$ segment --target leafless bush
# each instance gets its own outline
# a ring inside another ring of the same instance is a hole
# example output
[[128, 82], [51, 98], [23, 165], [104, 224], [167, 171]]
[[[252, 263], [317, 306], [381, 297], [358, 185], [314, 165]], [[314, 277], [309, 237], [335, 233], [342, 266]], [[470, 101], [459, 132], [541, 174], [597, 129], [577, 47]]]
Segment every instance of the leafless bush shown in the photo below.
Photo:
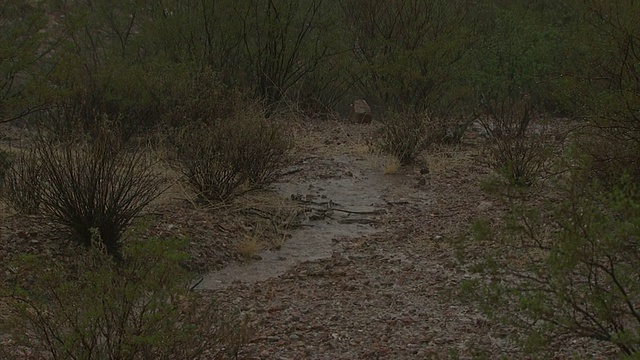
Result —
[[2, 186], [6, 175], [6, 173], [10, 167], [13, 161], [13, 159], [12, 155], [8, 152], [4, 150], [0, 149], [0, 187]]
[[77, 136], [53, 140], [43, 135], [35, 143], [35, 155], [40, 165], [42, 201], [43, 212], [54, 221], [70, 229], [80, 243], [90, 245], [91, 229], [96, 228], [109, 253], [119, 258], [120, 239], [125, 229], [140, 211], [161, 193], [163, 178], [152, 169], [152, 163], [139, 148], [128, 148], [122, 141], [116, 125], [104, 120], [92, 132], [94, 136], [88, 137]]
[[526, 133], [531, 122], [535, 114], [535, 109], [530, 96], [524, 95], [517, 97], [513, 97], [504, 95], [490, 94], [483, 98], [480, 105], [480, 113], [478, 120], [490, 139], [506, 137], [510, 138], [517, 137], [523, 137]]
[[29, 215], [38, 214], [42, 200], [41, 177], [41, 167], [37, 158], [33, 152], [28, 152], [20, 155], [8, 166], [4, 187], [4, 197], [8, 204], [15, 210], [21, 213]]
[[209, 123], [200, 122], [183, 128], [176, 137], [176, 158], [178, 167], [192, 187], [205, 199], [216, 202], [229, 200], [242, 193], [255, 189], [262, 188], [276, 180], [281, 170], [287, 163], [287, 155], [291, 145], [282, 127], [264, 118], [259, 111], [251, 110], [230, 118]]
[[612, 127], [606, 127], [597, 125], [584, 127], [579, 133], [578, 150], [584, 161], [585, 167], [593, 178], [597, 179], [606, 186], [613, 187], [618, 185], [623, 175], [628, 176], [635, 181], [640, 181], [640, 131], [631, 129], [617, 130]]
[[498, 170], [512, 184], [522, 186], [531, 186], [542, 176], [552, 152], [550, 142], [553, 138], [547, 128], [538, 124], [534, 130], [530, 125], [534, 119], [535, 110], [528, 96], [516, 99], [507, 97], [488, 100], [484, 102], [482, 108], [485, 112], [478, 118], [488, 137], [488, 144], [485, 150], [486, 154], [485, 158], [489, 165]]

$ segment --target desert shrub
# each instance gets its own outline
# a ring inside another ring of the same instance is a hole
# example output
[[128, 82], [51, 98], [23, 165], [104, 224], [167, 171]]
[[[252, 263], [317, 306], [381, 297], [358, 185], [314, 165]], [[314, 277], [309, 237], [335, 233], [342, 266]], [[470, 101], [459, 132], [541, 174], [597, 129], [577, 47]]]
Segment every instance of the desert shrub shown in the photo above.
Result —
[[0, 149], [0, 187], [1, 189], [4, 183], [7, 171], [9, 170], [11, 165], [13, 161], [13, 156], [9, 152], [2, 149]]
[[413, 162], [418, 154], [426, 147], [429, 142], [431, 133], [430, 119], [429, 115], [413, 112], [390, 114], [383, 118], [381, 127], [378, 129], [377, 144], [382, 150], [393, 156], [397, 157], [401, 164], [409, 164]]
[[172, 92], [171, 104], [163, 115], [163, 122], [165, 127], [172, 129], [183, 127], [195, 121], [208, 121], [233, 117], [238, 111], [242, 111], [243, 106], [246, 102], [247, 96], [239, 87], [233, 88], [224, 85], [219, 75], [213, 69], [206, 67], [201, 69], [182, 83], [174, 82]]
[[412, 110], [421, 113], [427, 110], [439, 118], [448, 119], [460, 108], [458, 101], [464, 100], [465, 87], [470, 86], [464, 75], [470, 67], [468, 60], [478, 36], [474, 30], [475, 20], [473, 14], [479, 7], [472, 1], [392, 1], [378, 0], [366, 2], [355, 0], [343, 0], [339, 2], [341, 13], [344, 17], [341, 23], [345, 30], [351, 57], [357, 66], [344, 67], [354, 77], [354, 88], [375, 107], [402, 113]]
[[[185, 71], [178, 65], [170, 69], [158, 64], [140, 65], [111, 61], [95, 68], [83, 65], [71, 59], [67, 59], [59, 65], [57, 70], [64, 79], [52, 81], [56, 89], [54, 94], [48, 94], [46, 111], [37, 116], [38, 126], [47, 128], [50, 133], [63, 136], [71, 130], [87, 132], [94, 131], [105, 114], [111, 119], [121, 119], [119, 127], [119, 135], [125, 140], [147, 135], [144, 133], [157, 126], [161, 121], [166, 108], [170, 104], [169, 99], [173, 98], [173, 88], [180, 89], [184, 87], [181, 80], [176, 79]], [[171, 85], [163, 84], [170, 81]]]
[[47, 18], [43, 4], [22, 0], [8, 2], [4, 1], [0, 7], [0, 48], [2, 52], [0, 56], [0, 106], [0, 123], [7, 123], [24, 117], [41, 109], [42, 105], [32, 95], [31, 90], [42, 86], [41, 75], [50, 70], [49, 57], [45, 57], [55, 46], [53, 41], [49, 42], [44, 35], [47, 27]]
[[130, 241], [123, 248], [123, 262], [116, 266], [102, 245], [103, 241], [96, 237], [94, 246], [66, 267], [58, 261], [26, 256], [13, 262], [14, 277], [8, 280], [12, 283], [2, 291], [8, 310], [8, 319], [3, 324], [3, 333], [9, 336], [13, 346], [6, 346], [0, 353], [8, 358], [16, 358], [22, 353], [25, 358], [48, 359], [213, 359], [233, 358], [242, 344], [247, 340], [248, 330], [246, 323], [236, 312], [223, 309], [213, 300], [198, 292], [189, 291], [194, 277], [179, 264], [188, 256], [180, 250], [184, 247], [176, 240], [150, 238], [143, 241]]
[[602, 124], [581, 128], [579, 144], [576, 149], [581, 159], [581, 164], [589, 170], [590, 175], [610, 187], [618, 186], [621, 175], [626, 175], [632, 177], [636, 182], [640, 181], [640, 141], [638, 141], [640, 135], [640, 131], [616, 131]]
[[545, 344], [580, 337], [589, 338], [615, 345], [625, 354], [637, 356], [640, 346], [640, 319], [638, 315], [640, 303], [640, 253], [637, 245], [640, 238], [640, 205], [637, 186], [633, 184], [611, 190], [573, 180], [562, 186], [561, 196], [549, 198], [541, 208], [514, 205], [503, 226], [490, 226], [486, 223], [477, 225], [473, 234], [474, 239], [492, 246], [483, 246], [484, 260], [477, 261], [472, 268], [484, 276], [467, 284], [468, 294], [477, 299], [487, 314], [504, 323], [515, 327], [525, 335], [520, 339], [529, 350], [543, 350]]
[[215, 202], [225, 201], [251, 190], [262, 188], [276, 180], [281, 170], [287, 163], [287, 157], [291, 144], [282, 127], [264, 118], [259, 110], [250, 110], [227, 119], [220, 119], [209, 123], [201, 122], [183, 128], [175, 138], [176, 154], [176, 164], [194, 190], [204, 199]]
[[41, 170], [39, 162], [33, 151], [20, 154], [7, 168], [4, 184], [4, 199], [13, 209], [21, 213], [31, 215], [38, 214], [42, 200], [41, 185]]
[[109, 253], [118, 259], [121, 236], [134, 217], [162, 192], [163, 177], [153, 170], [153, 163], [140, 148], [126, 146], [118, 132], [118, 125], [103, 118], [94, 129], [89, 136], [78, 135], [51, 139], [44, 135], [39, 137], [35, 145], [35, 155], [40, 167], [42, 211], [55, 222], [69, 229], [80, 243], [90, 245], [91, 229], [97, 229], [101, 239]]
[[[488, 139], [485, 151], [484, 161], [499, 172], [509, 183], [519, 186], [532, 186], [543, 174], [553, 153], [553, 143], [555, 138], [551, 133], [550, 127], [540, 121], [539, 116], [536, 111], [528, 96], [518, 97], [496, 95], [491, 98], [483, 100], [481, 108], [482, 112], [478, 118]], [[529, 126], [535, 121], [535, 125]]]
[[473, 117], [465, 116], [463, 115], [457, 116], [453, 116], [435, 119], [433, 126], [433, 133], [430, 138], [436, 143], [449, 144], [460, 144], [462, 141], [465, 135], [473, 123]]
[[640, 182], [640, 123], [638, 115], [640, 111], [640, 88], [637, 83], [640, 76], [640, 31], [636, 19], [640, 11], [640, 4], [633, 2], [617, 4], [592, 0], [577, 3], [577, 10], [582, 22], [575, 52], [581, 55], [573, 81], [567, 85], [567, 91], [577, 103], [576, 113], [584, 117], [586, 124], [582, 132], [583, 140], [579, 144], [580, 152], [585, 156], [583, 165], [590, 169], [590, 175], [611, 187], [617, 186], [622, 173]]

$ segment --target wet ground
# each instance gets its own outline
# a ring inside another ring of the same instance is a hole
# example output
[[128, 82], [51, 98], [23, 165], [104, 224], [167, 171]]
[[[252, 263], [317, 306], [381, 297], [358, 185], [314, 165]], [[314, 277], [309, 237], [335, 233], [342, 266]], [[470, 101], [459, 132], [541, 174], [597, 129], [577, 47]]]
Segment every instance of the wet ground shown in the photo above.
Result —
[[384, 175], [369, 157], [349, 154], [324, 157], [306, 157], [288, 171], [296, 174], [276, 183], [274, 188], [282, 197], [289, 197], [303, 204], [306, 210], [304, 218], [300, 225], [290, 233], [291, 237], [277, 250], [269, 250], [258, 253], [251, 262], [232, 264], [220, 270], [206, 274], [197, 289], [216, 289], [236, 283], [248, 283], [265, 280], [280, 275], [301, 262], [330, 258], [334, 251], [340, 251], [340, 243], [344, 240], [372, 234], [379, 230], [386, 217], [388, 204], [406, 204], [410, 202], [418, 206], [425, 205], [427, 201], [424, 193], [412, 186], [414, 179], [404, 175]]

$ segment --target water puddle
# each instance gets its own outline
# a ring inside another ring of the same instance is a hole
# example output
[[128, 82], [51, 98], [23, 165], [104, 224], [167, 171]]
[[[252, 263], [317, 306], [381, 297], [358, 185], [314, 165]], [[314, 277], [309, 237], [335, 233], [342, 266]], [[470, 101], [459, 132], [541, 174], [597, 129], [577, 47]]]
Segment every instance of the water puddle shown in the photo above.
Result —
[[350, 155], [340, 155], [329, 159], [314, 158], [302, 165], [301, 174], [306, 172], [306, 176], [289, 182], [276, 184], [275, 189], [283, 196], [293, 196], [306, 203], [311, 212], [300, 228], [293, 230], [290, 238], [276, 251], [263, 251], [258, 254], [261, 259], [243, 263], [232, 264], [220, 270], [207, 274], [195, 289], [220, 289], [237, 282], [250, 283], [260, 281], [279, 276], [298, 263], [330, 257], [338, 248], [339, 238], [355, 238], [371, 234], [377, 231], [376, 226], [384, 215], [389, 202], [402, 202], [421, 203], [425, 202], [420, 193], [410, 186], [411, 178], [399, 175], [385, 176], [367, 160]]

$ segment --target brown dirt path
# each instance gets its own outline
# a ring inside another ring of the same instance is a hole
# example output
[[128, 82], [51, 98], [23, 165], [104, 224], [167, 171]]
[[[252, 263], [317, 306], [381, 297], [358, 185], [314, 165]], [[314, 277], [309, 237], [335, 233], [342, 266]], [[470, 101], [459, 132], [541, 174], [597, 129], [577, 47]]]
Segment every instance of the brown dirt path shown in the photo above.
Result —
[[[374, 210], [385, 210], [374, 217], [373, 232], [354, 231], [350, 235], [338, 230], [343, 225], [334, 220], [312, 229], [316, 236], [310, 236], [307, 228], [297, 234], [309, 241], [321, 241], [322, 247], [321, 256], [300, 257], [275, 271], [269, 270], [272, 259], [263, 257], [267, 266], [257, 265], [260, 261], [232, 268], [230, 272], [209, 274], [209, 282], [218, 275], [226, 285], [213, 287], [210, 293], [224, 303], [236, 307], [253, 321], [257, 333], [241, 354], [240, 359], [391, 359], [506, 358], [527, 358], [509, 341], [510, 331], [499, 328], [470, 305], [458, 300], [459, 283], [472, 275], [459, 269], [452, 246], [447, 240], [465, 230], [471, 219], [479, 214], [499, 216], [501, 209], [482, 193], [479, 183], [490, 173], [476, 161], [479, 154], [475, 146], [430, 149], [416, 166], [403, 168], [395, 175], [383, 175], [375, 156], [365, 155], [361, 147], [372, 128], [336, 123], [324, 123], [305, 130], [301, 136], [303, 171], [285, 180], [290, 185], [280, 186], [279, 190], [312, 199], [328, 199], [346, 208], [368, 205]], [[607, 358], [612, 354], [593, 342], [560, 343], [548, 358]], [[427, 166], [429, 174], [420, 174]]]

